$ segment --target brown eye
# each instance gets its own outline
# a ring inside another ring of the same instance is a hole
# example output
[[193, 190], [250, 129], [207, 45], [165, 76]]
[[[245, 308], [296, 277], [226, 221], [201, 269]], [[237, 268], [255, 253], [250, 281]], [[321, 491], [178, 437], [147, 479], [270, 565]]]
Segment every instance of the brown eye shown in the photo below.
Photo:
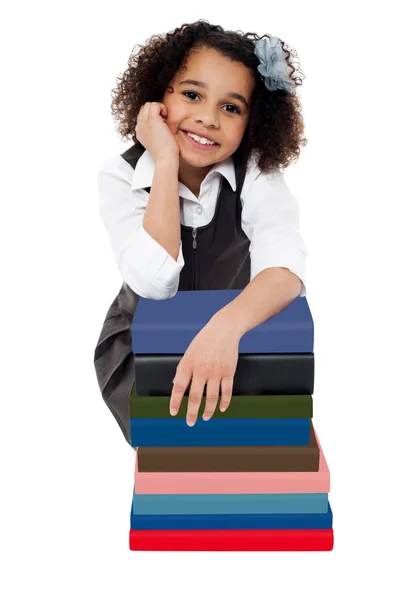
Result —
[[190, 92], [183, 92], [183, 95], [188, 94], [193, 94], [197, 96], [198, 96], [198, 94], [194, 92], [188, 91]]
[[228, 105], [226, 106], [230, 106], [234, 108], [239, 114], [241, 112], [236, 106], [232, 105]]
[[[229, 104], [225, 106], [228, 106], [233, 107], [237, 113], [238, 115], [241, 112], [239, 108], [234, 105], [230, 104]], [[186, 94], [192, 94], [196, 96], [200, 96], [195, 92], [191, 91], [181, 93], [186, 97], [187, 97]], [[226, 112], [230, 112], [232, 111], [228, 111]]]

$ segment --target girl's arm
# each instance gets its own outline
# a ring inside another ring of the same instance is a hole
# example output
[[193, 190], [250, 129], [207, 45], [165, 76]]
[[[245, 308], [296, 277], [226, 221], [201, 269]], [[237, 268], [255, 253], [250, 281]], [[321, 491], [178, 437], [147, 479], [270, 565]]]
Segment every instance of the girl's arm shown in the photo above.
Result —
[[289, 188], [282, 173], [276, 173], [272, 176], [251, 171], [242, 192], [244, 200], [242, 218], [243, 228], [251, 240], [251, 281], [235, 299], [213, 316], [218, 323], [232, 323], [241, 336], [250, 330], [283, 310], [300, 295], [306, 295], [305, 279], [307, 250], [299, 230], [299, 203]]
[[236, 298], [216, 313], [210, 320], [222, 327], [227, 327], [235, 329], [240, 337], [253, 328], [279, 313], [298, 297], [302, 288], [302, 281], [293, 273], [286, 268], [280, 267], [272, 267], [265, 269], [256, 275]]
[[206, 401], [203, 419], [210, 418], [214, 412], [221, 391], [220, 411], [226, 410], [231, 400], [235, 372], [238, 360], [239, 341], [246, 332], [280, 312], [298, 297], [306, 295], [305, 279], [307, 250], [299, 231], [299, 205], [291, 193], [282, 176], [278, 174], [273, 177], [260, 174], [254, 178], [246, 177], [247, 184], [243, 189], [242, 196], [244, 200], [242, 215], [242, 227], [250, 239], [251, 271], [250, 282], [235, 299], [216, 313], [194, 339], [180, 362], [174, 379], [170, 405], [171, 414], [177, 414], [184, 394], [191, 381], [188, 403], [187, 421], [190, 426], [195, 423], [206, 384]]
[[175, 375], [170, 403], [170, 412], [173, 416], [178, 413], [183, 396], [191, 380], [186, 422], [191, 426], [195, 424], [206, 384], [206, 402], [203, 417], [207, 421], [213, 414], [221, 391], [220, 411], [226, 410], [231, 400], [234, 376], [238, 360], [239, 341], [246, 332], [281, 311], [300, 294], [302, 283], [300, 279], [286, 268], [272, 267], [259, 272], [235, 299], [216, 313], [192, 341], [179, 364]]
[[[164, 247], [147, 232], [142, 225], [149, 200], [148, 194], [133, 184], [135, 180], [135, 170], [119, 155], [108, 158], [102, 165], [97, 177], [99, 200], [99, 215], [108, 235], [115, 261], [122, 277], [133, 290], [142, 297], [158, 300], [171, 298], [176, 294], [179, 283], [179, 273], [185, 265], [180, 242], [177, 259], [171, 256]], [[155, 202], [150, 210], [156, 208], [156, 192], [157, 184], [162, 182], [164, 171], [162, 166], [154, 171], [155, 185], [152, 196]], [[174, 252], [172, 243], [171, 251]]]
[[172, 157], [169, 159], [163, 159], [156, 162], [151, 190], [143, 220], [143, 227], [176, 261], [179, 253], [180, 243], [180, 210], [178, 180], [179, 161]]

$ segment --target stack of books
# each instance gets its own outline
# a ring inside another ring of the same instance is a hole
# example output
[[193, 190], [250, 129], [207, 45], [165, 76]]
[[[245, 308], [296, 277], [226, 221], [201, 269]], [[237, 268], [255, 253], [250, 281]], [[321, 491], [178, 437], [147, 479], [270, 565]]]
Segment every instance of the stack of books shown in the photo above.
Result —
[[140, 298], [132, 324], [132, 348], [135, 355], [135, 382], [130, 399], [131, 423], [131, 443], [137, 452], [130, 526], [130, 550], [333, 550], [332, 514], [328, 496], [330, 489], [330, 473], [312, 422], [313, 412], [314, 358], [313, 349], [314, 333], [313, 322], [306, 297], [299, 297], [281, 312], [246, 333], [240, 341], [231, 402], [225, 413], [217, 409], [209, 421], [202, 420], [206, 397], [204, 392], [197, 421], [192, 428], [186, 424], [189, 387], [177, 415], [172, 417], [169, 408], [176, 368], [193, 339], [214, 314], [234, 299], [242, 290], [197, 290], [179, 292], [172, 298], [163, 302]]

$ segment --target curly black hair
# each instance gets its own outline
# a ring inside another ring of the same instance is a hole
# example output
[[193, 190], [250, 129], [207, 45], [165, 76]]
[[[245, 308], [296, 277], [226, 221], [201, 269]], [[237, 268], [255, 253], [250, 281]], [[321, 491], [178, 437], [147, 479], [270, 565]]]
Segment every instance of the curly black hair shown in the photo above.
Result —
[[[254, 53], [255, 43], [259, 38], [272, 37], [268, 33], [260, 37], [255, 33], [226, 31], [220, 26], [212, 25], [206, 20], [202, 19], [193, 23], [185, 23], [180, 27], [164, 35], [155, 35], [149, 38], [144, 46], [138, 45], [140, 50], [135, 54], [135, 46], [128, 60], [128, 67], [121, 76], [117, 78], [117, 87], [111, 91], [112, 99], [111, 107], [113, 117], [120, 122], [117, 129], [123, 139], [131, 139], [137, 144], [141, 146], [135, 135], [138, 114], [142, 105], [148, 102], [160, 102], [170, 82], [178, 71], [184, 66], [191, 49], [206, 48], [215, 49], [228, 58], [243, 63], [253, 73], [256, 83], [252, 97], [250, 117], [241, 142], [235, 153], [237, 159], [246, 167], [250, 159], [255, 161], [263, 173], [288, 167], [290, 163], [299, 157], [300, 147], [306, 145], [308, 140], [302, 136], [304, 129], [300, 103], [297, 94], [280, 89], [271, 92], [267, 89], [257, 68], [259, 61]], [[302, 85], [301, 71], [294, 66], [292, 58], [297, 56], [296, 51], [288, 46], [281, 40], [288, 64], [291, 69], [290, 76], [295, 85]], [[296, 70], [296, 77], [291, 77]]]

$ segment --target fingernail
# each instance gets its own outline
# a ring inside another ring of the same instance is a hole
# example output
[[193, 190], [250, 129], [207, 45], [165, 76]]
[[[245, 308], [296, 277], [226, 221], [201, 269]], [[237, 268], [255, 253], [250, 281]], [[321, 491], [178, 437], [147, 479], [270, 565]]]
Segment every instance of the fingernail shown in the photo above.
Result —
[[206, 421], [209, 420], [211, 417], [211, 415], [203, 415], [202, 419]]
[[190, 427], [194, 425], [195, 423], [196, 422], [192, 419], [188, 419], [187, 422], [187, 423]]
[[173, 417], [174, 416], [176, 415], [178, 411], [177, 412], [176, 408], [172, 408], [170, 409], [170, 413]]

